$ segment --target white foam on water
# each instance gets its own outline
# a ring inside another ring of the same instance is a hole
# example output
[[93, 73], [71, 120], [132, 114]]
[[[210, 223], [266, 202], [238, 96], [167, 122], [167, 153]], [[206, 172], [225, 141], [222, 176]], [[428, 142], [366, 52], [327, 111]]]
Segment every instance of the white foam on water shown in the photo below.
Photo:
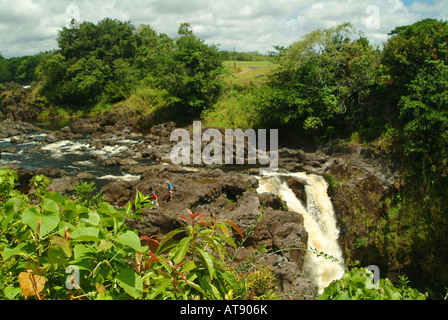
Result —
[[86, 149], [89, 149], [89, 144], [84, 142], [75, 142], [68, 140], [63, 140], [48, 144], [41, 147], [41, 150], [48, 151], [50, 152], [51, 156], [56, 157], [60, 157], [66, 154], [80, 154], [84, 153]]
[[142, 175], [137, 175], [126, 174], [122, 175], [106, 175], [98, 178], [98, 179], [102, 180], [106, 180], [123, 181], [133, 181], [140, 180], [141, 176]]
[[87, 160], [85, 161], [78, 161], [76, 162], [76, 166], [94, 167], [95, 167], [95, 162], [91, 160]]
[[112, 155], [110, 156], [116, 155], [122, 152], [127, 150], [128, 146], [116, 145], [114, 146], [106, 146], [99, 150], [92, 151], [92, 154], [98, 155]]

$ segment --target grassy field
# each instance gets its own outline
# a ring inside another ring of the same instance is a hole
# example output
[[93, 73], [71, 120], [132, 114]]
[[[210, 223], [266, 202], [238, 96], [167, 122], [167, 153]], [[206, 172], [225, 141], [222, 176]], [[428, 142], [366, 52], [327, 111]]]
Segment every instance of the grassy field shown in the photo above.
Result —
[[[231, 90], [222, 95], [214, 107], [202, 113], [202, 120], [206, 126], [222, 128], [240, 128], [244, 130], [249, 128], [253, 128], [257, 121], [257, 115], [251, 100], [251, 93], [248, 91]], [[236, 61], [236, 69], [234, 66], [234, 61], [224, 61], [224, 65], [230, 75], [226, 80], [229, 86], [234, 84], [246, 88], [265, 80], [267, 75], [274, 69], [275, 65], [269, 61]]]
[[256, 81], [261, 79], [269, 73], [275, 66], [272, 62], [268, 61], [235, 61], [237, 62], [226, 60], [228, 61], [224, 61], [224, 65], [231, 75], [231, 76], [227, 78], [228, 83], [233, 84], [238, 84], [244, 86], [248, 86], [251, 82]]

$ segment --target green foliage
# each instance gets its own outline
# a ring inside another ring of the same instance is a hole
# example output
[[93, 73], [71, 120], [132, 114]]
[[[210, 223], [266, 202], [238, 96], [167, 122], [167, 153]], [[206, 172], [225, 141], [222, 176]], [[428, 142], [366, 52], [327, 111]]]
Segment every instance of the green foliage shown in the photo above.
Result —
[[18, 83], [22, 85], [28, 85], [33, 83], [37, 81], [38, 79], [36, 72], [36, 69], [38, 65], [42, 60], [44, 56], [43, 52], [33, 56], [15, 57], [7, 59], [3, 58], [0, 53], [0, 83], [4, 83], [12, 81]]
[[207, 45], [193, 34], [188, 24], [182, 24], [179, 29], [179, 37], [173, 40], [164, 34], [158, 34], [149, 26], [143, 25], [136, 29], [131, 23], [107, 18], [95, 24], [88, 22], [81, 23], [79, 29], [64, 28], [59, 32], [58, 43], [60, 49], [45, 56], [37, 71], [42, 83], [41, 91], [53, 104], [78, 105], [96, 103], [100, 101], [115, 102], [127, 99], [135, 89], [142, 85], [149, 85], [154, 88], [165, 89], [169, 94], [169, 99], [175, 107], [187, 114], [194, 114], [213, 104], [221, 93], [222, 83], [219, 77], [222, 72], [222, 59], [216, 47]]
[[3, 201], [7, 201], [13, 192], [14, 188], [15, 181], [19, 178], [18, 177], [17, 173], [9, 169], [4, 168], [0, 168], [0, 196]]
[[222, 78], [219, 77], [223, 71], [223, 60], [218, 51], [216, 46], [211, 46], [207, 45], [193, 34], [189, 24], [185, 23], [180, 26], [178, 31], [179, 35], [175, 42], [168, 65], [166, 67], [169, 71], [161, 78], [161, 87], [167, 90], [172, 97], [176, 107], [184, 108], [184, 112], [192, 114], [199, 114], [204, 109], [213, 105], [217, 100], [221, 93], [223, 86]]
[[364, 102], [372, 89], [379, 83], [379, 51], [371, 46], [366, 39], [362, 37], [353, 41], [349, 38], [354, 32], [350, 24], [343, 24], [334, 28], [313, 31], [281, 53], [279, 58], [278, 67], [269, 78], [266, 84], [259, 89], [260, 97], [257, 108], [266, 124], [272, 126], [289, 125], [300, 132], [316, 135], [325, 135], [327, 127], [332, 127], [332, 132], [343, 133], [347, 128], [359, 126], [356, 119], [372, 112]]
[[377, 283], [373, 283], [374, 281], [372, 272], [364, 268], [353, 268], [350, 270], [346, 271], [341, 279], [333, 282], [329, 285], [319, 297], [319, 300], [426, 300], [428, 294], [422, 294], [417, 290], [409, 287], [408, 284], [407, 278], [401, 276], [398, 286], [394, 286], [389, 279], [379, 279]]
[[[153, 237], [139, 236], [136, 231], [128, 228], [125, 223], [130, 219], [141, 218], [139, 214], [144, 207], [152, 205], [150, 197], [137, 192], [134, 203], [129, 203], [123, 208], [116, 209], [106, 202], [97, 202], [101, 199], [87, 194], [94, 189], [92, 185], [84, 184], [77, 186], [75, 201], [57, 193], [45, 192], [47, 178], [40, 176], [33, 180], [38, 190], [35, 201], [30, 202], [27, 196], [12, 190], [16, 176], [11, 169], [1, 170], [1, 189], [5, 193], [1, 200], [0, 221], [2, 225], [0, 236], [0, 251], [2, 262], [0, 269], [0, 298], [5, 299], [100, 299], [210, 299], [251, 298], [260, 297], [266, 285], [272, 286], [273, 275], [263, 268], [247, 274], [247, 278], [236, 277], [228, 268], [229, 260], [227, 245], [236, 248], [231, 232], [231, 228], [242, 235], [240, 229], [232, 221], [220, 220], [188, 210], [188, 215], [179, 217], [187, 222], [185, 229], [174, 230], [165, 235], [160, 242]], [[248, 294], [235, 296], [234, 292], [240, 292], [242, 284], [246, 284]]]
[[278, 300], [279, 297], [276, 291], [276, 287], [275, 283], [276, 279], [272, 272], [271, 268], [260, 264], [252, 265], [250, 269], [244, 268], [231, 268], [230, 271], [235, 279], [237, 286], [231, 293], [230, 299], [257, 300]]
[[99, 204], [106, 201], [106, 197], [100, 192], [96, 192], [97, 189], [94, 182], [88, 183], [84, 181], [75, 186], [74, 191], [74, 201], [86, 207], [91, 208], [98, 208]]
[[428, 61], [408, 87], [409, 94], [402, 97], [398, 105], [400, 109], [400, 118], [404, 126], [402, 131], [403, 141], [403, 150], [405, 156], [412, 159], [412, 164], [422, 177], [427, 179], [436, 180], [446, 176], [447, 172], [448, 130], [448, 66], [444, 62], [440, 61]]
[[390, 32], [391, 37], [384, 48], [382, 60], [387, 69], [392, 81], [390, 94], [399, 99], [401, 95], [406, 94], [406, 85], [410, 84], [417, 76], [428, 61], [446, 61], [448, 55], [446, 39], [448, 36], [448, 24], [444, 21], [440, 21], [433, 19], [425, 19], [411, 25], [398, 27]]

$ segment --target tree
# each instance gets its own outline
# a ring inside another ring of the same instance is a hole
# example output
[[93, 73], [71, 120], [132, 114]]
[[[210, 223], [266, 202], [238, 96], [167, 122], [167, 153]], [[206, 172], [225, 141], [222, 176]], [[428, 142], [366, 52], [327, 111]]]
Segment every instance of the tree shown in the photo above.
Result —
[[101, 60], [94, 57], [93, 55], [88, 58], [82, 58], [77, 61], [73, 65], [69, 66], [66, 72], [67, 80], [64, 88], [65, 90], [66, 101], [74, 103], [78, 101], [88, 102], [93, 101], [103, 92], [106, 81], [110, 78], [110, 67]]
[[390, 73], [391, 83], [387, 86], [392, 100], [397, 101], [395, 113], [398, 115], [396, 123], [402, 137], [400, 150], [410, 165], [409, 173], [417, 173], [417, 179], [422, 183], [419, 177], [428, 182], [438, 180], [446, 175], [447, 138], [448, 120], [447, 116], [448, 104], [447, 96], [448, 92], [447, 72], [448, 64], [448, 22], [431, 19], [425, 19], [412, 25], [399, 27], [391, 32], [391, 37], [385, 47], [383, 57], [383, 62]]
[[184, 23], [180, 25], [178, 32], [179, 37], [177, 38], [161, 83], [161, 87], [167, 90], [174, 99], [174, 104], [182, 109], [182, 111], [188, 114], [198, 114], [204, 109], [213, 105], [217, 100], [222, 90], [223, 86], [222, 80], [219, 77], [223, 71], [222, 58], [218, 51], [216, 46], [211, 46], [204, 44], [204, 41], [195, 36], [188, 23]]
[[414, 279], [421, 286], [429, 284], [437, 294], [443, 290], [442, 278], [447, 277], [443, 270], [447, 262], [445, 249], [448, 242], [447, 232], [448, 228], [447, 210], [448, 188], [447, 164], [448, 150], [448, 54], [447, 48], [448, 22], [426, 19], [412, 25], [399, 27], [392, 31], [391, 37], [385, 47], [382, 61], [391, 78], [386, 87], [390, 104], [393, 108], [392, 116], [396, 119], [392, 123], [398, 135], [394, 142], [396, 146], [395, 158], [402, 162], [402, 175], [396, 221], [391, 223], [391, 227], [400, 231], [403, 245], [399, 249], [406, 257], [408, 268]]
[[370, 91], [378, 81], [379, 51], [371, 46], [363, 36], [353, 42], [349, 37], [355, 32], [350, 24], [345, 23], [333, 28], [314, 31], [308, 34], [301, 40], [292, 44], [287, 50], [281, 50], [279, 57], [279, 66], [269, 79], [266, 85], [260, 89], [261, 98], [258, 105], [258, 109], [264, 119], [269, 119], [271, 125], [287, 125], [299, 130], [314, 134], [324, 135], [328, 128], [337, 128], [340, 133], [344, 130], [352, 131], [354, 127], [359, 126], [360, 121], [372, 115], [367, 102]]
[[0, 83], [2, 83], [7, 82], [10, 76], [10, 75], [7, 68], [7, 60], [3, 57], [1, 53], [0, 54]]
[[447, 62], [448, 56], [448, 45], [446, 41], [448, 37], [448, 25], [446, 21], [431, 19], [425, 19], [411, 25], [398, 27], [390, 32], [391, 37], [384, 48], [382, 62], [387, 68], [391, 78], [391, 82], [389, 88], [392, 94], [390, 95], [395, 104], [399, 101], [401, 96], [406, 94], [407, 86], [416, 78], [420, 71], [427, 61], [434, 61], [441, 60]]
[[175, 43], [174, 39], [170, 38], [165, 34], [157, 34], [155, 30], [148, 25], [141, 25], [137, 30], [135, 35], [136, 45], [136, 55], [133, 64], [137, 71], [139, 79], [150, 78], [153, 82], [158, 83], [157, 79], [161, 78], [163, 74], [168, 73], [167, 65], [170, 58], [170, 55], [174, 47]]
[[52, 52], [46, 54], [42, 61], [38, 66], [36, 72], [41, 82], [41, 86], [40, 93], [47, 97], [50, 101], [55, 102], [59, 102], [64, 101], [65, 94], [64, 89], [64, 82], [66, 75], [66, 71], [68, 67], [67, 61], [65, 57], [61, 54], [56, 52]]
[[47, 56], [39, 69], [43, 84], [41, 92], [54, 103], [61, 104], [76, 104], [91, 103], [103, 98], [109, 101], [115, 101], [126, 98], [136, 83], [136, 74], [132, 64], [136, 53], [135, 38], [135, 27], [128, 22], [123, 22], [107, 18], [95, 24], [88, 22], [81, 23], [79, 29], [62, 28], [57, 39], [59, 50]]

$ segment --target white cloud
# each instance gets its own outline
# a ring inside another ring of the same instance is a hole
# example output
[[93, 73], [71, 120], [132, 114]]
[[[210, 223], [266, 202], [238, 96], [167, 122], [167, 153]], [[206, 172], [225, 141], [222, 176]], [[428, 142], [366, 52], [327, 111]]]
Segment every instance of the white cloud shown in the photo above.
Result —
[[[397, 26], [410, 24], [427, 17], [446, 19], [448, 12], [448, 0], [434, 0], [431, 4], [422, 0], [418, 0], [406, 8], [401, 0], [328, 0], [219, 0], [113, 0], [75, 0], [0, 0], [0, 52], [6, 57], [26, 55], [57, 48], [56, 39], [58, 31], [65, 25], [65, 11], [68, 5], [75, 4], [79, 9], [81, 21], [90, 21], [95, 23], [107, 17], [114, 18], [124, 21], [130, 20], [134, 25], [149, 24], [158, 32], [175, 36], [180, 23], [189, 22], [197, 35], [208, 43], [219, 45], [223, 49], [232, 50], [234, 46], [239, 51], [270, 51], [275, 44], [287, 46], [298, 40], [305, 34], [318, 28], [328, 28], [344, 22], [351, 22], [357, 30], [361, 31], [373, 42], [381, 44], [387, 40], [387, 34]], [[365, 21], [370, 18], [365, 9], [370, 5], [375, 5], [379, 10], [379, 29], [368, 28]]]

